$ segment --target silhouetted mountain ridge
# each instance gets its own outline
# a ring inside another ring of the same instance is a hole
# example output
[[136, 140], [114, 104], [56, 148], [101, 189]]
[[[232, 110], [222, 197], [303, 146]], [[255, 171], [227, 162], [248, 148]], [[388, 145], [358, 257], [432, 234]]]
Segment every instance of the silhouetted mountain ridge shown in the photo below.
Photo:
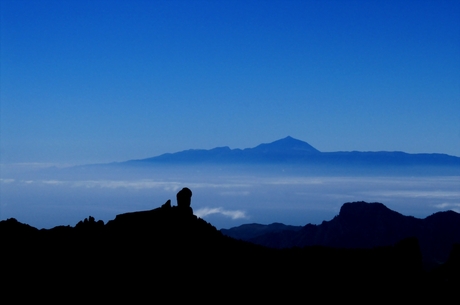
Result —
[[[198, 298], [195, 293], [205, 286], [206, 292], [198, 299], [214, 301], [216, 296], [225, 296], [227, 300], [276, 301], [294, 302], [305, 296], [307, 286], [308, 297], [322, 297], [322, 289], [342, 289], [341, 299], [366, 299], [368, 293], [380, 293], [384, 290], [386, 296], [416, 295], [422, 298], [441, 291], [445, 292], [458, 287], [459, 251], [453, 252], [448, 262], [429, 274], [422, 270], [419, 246], [416, 238], [406, 238], [388, 246], [369, 249], [351, 249], [314, 246], [281, 250], [267, 248], [225, 236], [209, 223], [193, 215], [193, 210], [186, 206], [172, 206], [168, 200], [163, 206], [152, 210], [120, 214], [106, 224], [91, 217], [79, 222], [75, 227], [60, 226], [47, 230], [38, 230], [14, 219], [0, 221], [1, 250], [3, 262], [8, 262], [2, 269], [3, 286], [2, 297], [18, 297], [16, 290], [19, 286], [21, 291], [34, 292], [34, 300], [62, 300], [62, 296], [79, 296], [85, 299], [98, 297], [106, 301], [125, 299], [132, 302], [161, 299], [178, 300], [188, 295]], [[353, 204], [346, 204], [334, 220], [326, 223], [343, 231], [342, 238], [356, 229], [345, 229], [347, 221], [362, 219], [362, 212], [368, 215], [389, 215], [397, 220], [406, 217], [387, 209], [383, 205], [358, 203], [355, 209]], [[322, 235], [320, 231], [314, 232], [308, 225], [296, 233]], [[271, 229], [277, 231], [285, 226], [276, 223]], [[371, 234], [365, 232], [357, 235], [357, 239]], [[437, 222], [438, 214], [429, 220]], [[455, 218], [455, 214], [447, 213], [448, 217]]]
[[313, 154], [320, 153], [318, 150], [306, 142], [288, 136], [284, 138], [270, 143], [265, 144], [261, 144], [253, 148], [248, 148], [243, 151], [258, 153], [262, 153], [271, 154], [275, 153], [281, 154], [286, 153]]
[[302, 229], [302, 226], [295, 226], [287, 225], [280, 223], [274, 223], [267, 225], [265, 225], [254, 223], [250, 224], [245, 224], [229, 229], [221, 229], [220, 231], [225, 235], [233, 238], [245, 240], [249, 241], [254, 238], [261, 236], [268, 233], [276, 233], [286, 231], [298, 231]]
[[[240, 227], [233, 228], [226, 230], [221, 230], [224, 234], [261, 245], [276, 248], [282, 248], [301, 247], [317, 245], [342, 248], [369, 248], [385, 246], [394, 244], [398, 241], [410, 237], [416, 237], [419, 241], [424, 260], [428, 265], [437, 262], [445, 262], [453, 245], [460, 242], [460, 214], [452, 211], [438, 212], [421, 220], [411, 216], [405, 216], [388, 208], [380, 203], [353, 202], [343, 204], [338, 215], [329, 221], [324, 221], [319, 225], [308, 224], [299, 230], [269, 231], [270, 225], [267, 226], [267, 232], [263, 234], [253, 234], [246, 228], [244, 234], [239, 235]], [[258, 227], [255, 233], [264, 230]]]
[[288, 136], [288, 137], [269, 143], [261, 144], [253, 148], [239, 149], [231, 149], [228, 147], [218, 147], [210, 150], [200, 149], [192, 149], [174, 153], [168, 153], [158, 156], [146, 159], [134, 160], [119, 163], [119, 165], [177, 164], [281, 164], [311, 165], [320, 166], [338, 166], [350, 168], [357, 167], [373, 167], [404, 166], [443, 167], [451, 172], [460, 173], [460, 157], [434, 153], [430, 154], [425, 153], [417, 154], [411, 154], [397, 151], [395, 152], [381, 151], [375, 152], [344, 151], [334, 152], [321, 152], [306, 142]]

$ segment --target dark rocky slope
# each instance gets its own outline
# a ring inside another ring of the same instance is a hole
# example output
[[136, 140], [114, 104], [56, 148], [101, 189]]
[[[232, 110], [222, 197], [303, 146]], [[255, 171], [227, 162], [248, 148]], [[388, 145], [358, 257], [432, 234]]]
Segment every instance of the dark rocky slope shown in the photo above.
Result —
[[169, 201], [161, 207], [148, 211], [122, 214], [105, 224], [90, 217], [73, 227], [61, 226], [48, 230], [38, 230], [13, 219], [0, 222], [2, 265], [2, 297], [19, 302], [33, 295], [33, 300], [58, 301], [62, 302], [79, 299], [96, 301], [139, 302], [151, 301], [170, 302], [193, 300], [213, 302], [228, 301], [272, 301], [291, 302], [314, 298], [324, 298], [324, 291], [340, 291], [340, 299], [366, 300], [368, 293], [375, 293], [381, 298], [404, 294], [410, 298], [434, 295], [442, 288], [443, 294], [457, 284], [458, 254], [435, 272], [428, 273], [422, 269], [420, 252], [417, 239], [411, 238], [399, 241], [393, 245], [368, 249], [345, 249], [317, 246], [279, 250], [259, 246], [224, 236], [210, 224], [195, 216], [190, 206], [171, 206]]
[[[440, 263], [446, 262], [453, 245], [460, 242], [460, 214], [452, 211], [438, 212], [424, 219], [420, 219], [409, 216], [405, 216], [389, 209], [384, 205], [380, 203], [353, 202], [343, 204], [339, 214], [330, 221], [324, 221], [319, 225], [308, 224], [300, 230], [289, 230], [277, 231], [269, 230], [270, 226], [259, 225], [256, 230], [245, 229], [244, 235], [238, 234], [242, 229], [238, 227], [221, 231], [225, 234], [237, 238], [268, 247], [277, 248], [303, 247], [317, 245], [340, 248], [371, 248], [392, 245], [405, 238], [415, 237], [419, 242], [425, 265], [431, 267]], [[269, 232], [262, 234], [256, 234], [264, 229], [259, 226], [265, 227]]]

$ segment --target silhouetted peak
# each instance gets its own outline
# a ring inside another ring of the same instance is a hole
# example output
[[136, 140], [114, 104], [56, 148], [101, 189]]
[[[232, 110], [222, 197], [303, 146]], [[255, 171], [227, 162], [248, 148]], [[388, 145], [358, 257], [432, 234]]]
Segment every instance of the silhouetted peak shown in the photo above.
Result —
[[210, 149], [210, 152], [224, 152], [226, 153], [231, 151], [231, 150], [228, 146], [225, 146], [221, 147], [216, 147], [212, 149]]
[[166, 209], [172, 208], [171, 207], [171, 200], [167, 200], [161, 207], [161, 208]]
[[403, 215], [386, 207], [386, 206], [381, 203], [369, 203], [360, 201], [362, 202], [356, 202], [346, 203], [341, 207], [339, 215], [335, 219], [341, 223], [345, 224], [354, 230], [360, 231], [365, 230], [376, 229], [382, 226], [394, 226], [399, 224], [404, 221], [404, 219], [410, 218], [415, 219], [412, 217]]
[[447, 210], [449, 211], [440, 211], [433, 214], [427, 217], [426, 220], [431, 221], [442, 221], [453, 220], [458, 221], [459, 219], [459, 213], [455, 212], [451, 210]]
[[89, 217], [84, 219], [83, 221], [79, 221], [74, 228], [87, 230], [96, 228], [100, 229], [104, 227], [104, 222], [101, 220], [100, 220], [96, 222], [94, 217], [90, 216]]
[[18, 221], [14, 218], [7, 218], [9, 219], [0, 222], [0, 230], [3, 232], [17, 232], [28, 233], [36, 231], [38, 231], [39, 230], [27, 224], [22, 223]]
[[192, 214], [193, 216], [193, 211], [191, 207], [190, 208], [191, 203], [192, 191], [188, 188], [185, 187], [177, 193], [176, 197], [177, 199], [177, 208], [180, 212], [185, 213]]
[[312, 146], [306, 142], [290, 137], [292, 136], [288, 136], [284, 138], [270, 143], [266, 143], [256, 146], [253, 150], [261, 152], [286, 152], [291, 151], [306, 153], [319, 153], [319, 151]]
[[166, 228], [177, 230], [188, 230], [190, 225], [196, 225], [197, 217], [193, 213], [191, 206], [192, 191], [188, 188], [183, 188], [176, 194], [177, 202], [177, 206], [171, 206], [171, 200], [167, 200], [161, 207], [146, 211], [131, 212], [117, 215], [114, 220], [109, 221], [107, 224], [109, 228], [121, 228], [124, 230], [143, 230], [146, 232], [154, 228], [162, 230]]
[[342, 217], [347, 217], [353, 215], [360, 215], [380, 213], [398, 213], [387, 208], [384, 204], [376, 202], [372, 203], [369, 203], [362, 201], [358, 202], [350, 202], [343, 204], [338, 215]]

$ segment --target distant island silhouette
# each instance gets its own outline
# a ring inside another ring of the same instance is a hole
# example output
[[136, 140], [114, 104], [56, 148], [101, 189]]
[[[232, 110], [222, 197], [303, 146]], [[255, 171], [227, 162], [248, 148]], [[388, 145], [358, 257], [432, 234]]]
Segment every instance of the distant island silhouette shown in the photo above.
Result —
[[[15, 289], [38, 291], [36, 299], [57, 300], [59, 295], [92, 297], [97, 296], [106, 300], [115, 300], [126, 296], [130, 301], [143, 300], [147, 297], [175, 299], [201, 289], [212, 292], [212, 296], [228, 296], [228, 300], [236, 301], [245, 298], [253, 301], [270, 300], [293, 302], [306, 295], [320, 297], [322, 289], [341, 289], [341, 299], [365, 300], [369, 292], [385, 296], [410, 296], [412, 300], [454, 291], [459, 283], [460, 247], [455, 237], [445, 261], [431, 265], [429, 270], [425, 269], [417, 229], [431, 231], [434, 247], [447, 240], [444, 234], [451, 224], [458, 225], [458, 214], [453, 212], [433, 215], [422, 221], [433, 222], [434, 227], [388, 209], [381, 204], [360, 202], [344, 204], [339, 215], [329, 222], [324, 222], [315, 229], [308, 225], [296, 231], [294, 240], [303, 235], [313, 235], [323, 243], [302, 245], [281, 249], [270, 248], [226, 236], [210, 224], [194, 215], [191, 206], [192, 191], [185, 187], [177, 195], [177, 205], [172, 206], [170, 200], [156, 209], [120, 214], [105, 224], [90, 217], [72, 226], [61, 226], [40, 230], [11, 218], [0, 222], [3, 267], [1, 276], [6, 279], [1, 296], [9, 295]], [[285, 232], [273, 232], [273, 240], [280, 240]], [[338, 247], [323, 242], [337, 240]], [[199, 299], [212, 300], [207, 293]], [[402, 234], [405, 229], [412, 236]], [[458, 230], [451, 235], [458, 236]]]
[[157, 156], [143, 159], [131, 160], [106, 164], [96, 164], [79, 166], [130, 168], [160, 166], [242, 166], [241, 170], [250, 165], [275, 167], [283, 165], [283, 169], [294, 172], [303, 171], [307, 168], [309, 172], [319, 173], [362, 174], [382, 174], [441, 175], [460, 175], [460, 157], [437, 153], [420, 153], [412, 154], [399, 151], [352, 151], [322, 152], [305, 142], [289, 136], [270, 143], [264, 143], [252, 148], [238, 149], [231, 149], [227, 146], [210, 149], [191, 149], [173, 153], [167, 153]]

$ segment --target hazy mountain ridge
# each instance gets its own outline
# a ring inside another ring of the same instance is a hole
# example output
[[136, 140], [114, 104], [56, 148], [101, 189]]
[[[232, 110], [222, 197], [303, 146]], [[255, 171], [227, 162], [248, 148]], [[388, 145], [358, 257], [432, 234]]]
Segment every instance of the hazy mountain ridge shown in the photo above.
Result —
[[424, 260], [428, 264], [446, 261], [451, 250], [453, 244], [460, 243], [460, 214], [453, 211], [438, 212], [423, 219], [415, 218], [411, 216], [405, 216], [395, 211], [388, 209], [385, 205], [378, 203], [353, 202], [343, 204], [339, 214], [329, 221], [324, 221], [319, 225], [308, 224], [299, 230], [272, 230], [270, 225], [261, 225], [243, 226], [222, 230], [223, 234], [261, 245], [274, 248], [282, 248], [301, 247], [318, 245], [331, 247], [348, 248], [370, 248], [391, 245], [402, 239], [415, 236], [419, 241]]
[[325, 152], [321, 152], [309, 144], [300, 140], [288, 137], [269, 143], [261, 144], [253, 148], [239, 149], [231, 149], [228, 147], [218, 147], [210, 150], [198, 149], [192, 149], [174, 153], [169, 153], [146, 159], [134, 160], [118, 163], [120, 165], [176, 164], [287, 164], [308, 165], [329, 166], [354, 167], [374, 166], [376, 167], [395, 166], [412, 167], [417, 166], [430, 167], [442, 167], [455, 173], [460, 173], [460, 157], [453, 156], [435, 153], [429, 154], [425, 153], [413, 154], [398, 151], [392, 152], [387, 151], [369, 152], [353, 151]]
[[268, 225], [264, 225], [255, 223], [245, 224], [235, 227], [228, 229], [221, 229], [220, 231], [225, 235], [233, 238], [238, 239], [249, 241], [253, 239], [266, 234], [277, 233], [285, 231], [295, 231], [295, 232], [299, 231], [304, 227], [300, 226], [295, 226], [287, 225], [280, 223], [273, 223]]
[[239, 163], [237, 162], [262, 162], [273, 161], [277, 162], [288, 161], [294, 157], [298, 158], [306, 154], [315, 154], [320, 152], [307, 143], [287, 136], [286, 138], [266, 144], [261, 144], [253, 148], [237, 149], [231, 149], [227, 146], [223, 147], [217, 147], [209, 150], [201, 149], [191, 149], [175, 153], [168, 153], [155, 157], [145, 159], [128, 161], [125, 163], [148, 162], [158, 163], [167, 162], [190, 162], [194, 163], [207, 162]]

